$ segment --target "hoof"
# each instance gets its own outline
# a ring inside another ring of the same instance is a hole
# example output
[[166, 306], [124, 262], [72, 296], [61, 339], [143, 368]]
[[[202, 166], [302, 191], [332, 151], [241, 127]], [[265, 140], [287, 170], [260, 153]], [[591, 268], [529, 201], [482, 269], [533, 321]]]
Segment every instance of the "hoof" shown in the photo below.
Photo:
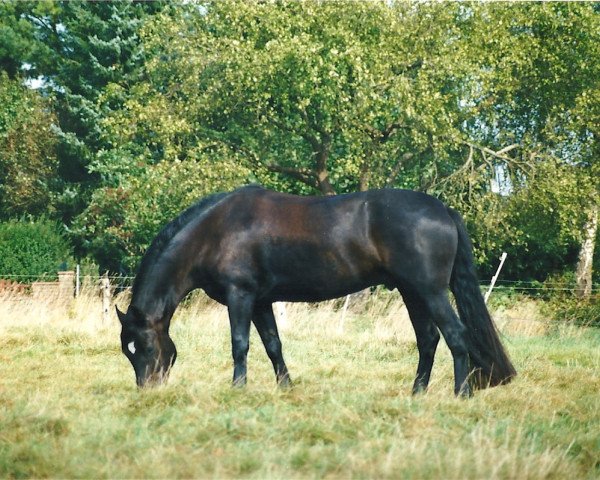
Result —
[[284, 376], [284, 377], [277, 379], [277, 384], [280, 389], [285, 390], [290, 389], [293, 387], [293, 383], [288, 375]]
[[246, 377], [240, 377], [242, 378], [234, 379], [232, 383], [232, 388], [244, 388], [246, 385], [247, 381]]
[[426, 393], [427, 391], [427, 385], [425, 385], [419, 382], [415, 382], [415, 383], [412, 390], [412, 394], [413, 396], [422, 395]]
[[469, 384], [465, 384], [457, 391], [455, 391], [455, 395], [460, 398], [465, 399], [467, 399], [473, 397], [473, 391]]

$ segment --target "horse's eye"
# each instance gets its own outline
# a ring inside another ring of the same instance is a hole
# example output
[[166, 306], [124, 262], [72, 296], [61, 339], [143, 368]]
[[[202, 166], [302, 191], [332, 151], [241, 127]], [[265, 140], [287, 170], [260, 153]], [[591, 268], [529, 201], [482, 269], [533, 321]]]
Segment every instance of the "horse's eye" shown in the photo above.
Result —
[[135, 342], [133, 341], [132, 341], [127, 344], [127, 346], [128, 350], [132, 353], [130, 354], [135, 354], [136, 350]]

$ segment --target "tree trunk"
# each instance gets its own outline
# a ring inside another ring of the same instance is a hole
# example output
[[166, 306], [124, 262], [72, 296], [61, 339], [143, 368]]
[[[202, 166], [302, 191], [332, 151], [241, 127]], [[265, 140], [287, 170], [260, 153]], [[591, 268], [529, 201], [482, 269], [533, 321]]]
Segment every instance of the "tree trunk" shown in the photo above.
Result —
[[327, 195], [335, 195], [336, 193], [329, 179], [329, 174], [326, 168], [317, 170], [317, 180], [319, 188], [322, 194]]
[[327, 134], [322, 134], [323, 139], [321, 143], [313, 146], [316, 159], [316, 175], [318, 187], [324, 195], [335, 195], [336, 193], [329, 179], [329, 173], [327, 169], [327, 165], [329, 158], [331, 143], [331, 136]]
[[598, 227], [598, 205], [594, 205], [590, 212], [587, 220], [583, 228], [583, 239], [578, 259], [576, 271], [576, 295], [582, 298], [589, 297], [592, 291], [593, 258]]
[[359, 179], [359, 191], [363, 192], [368, 190], [369, 188], [371, 173], [370, 166], [366, 160], [364, 160], [361, 166], [360, 174]]

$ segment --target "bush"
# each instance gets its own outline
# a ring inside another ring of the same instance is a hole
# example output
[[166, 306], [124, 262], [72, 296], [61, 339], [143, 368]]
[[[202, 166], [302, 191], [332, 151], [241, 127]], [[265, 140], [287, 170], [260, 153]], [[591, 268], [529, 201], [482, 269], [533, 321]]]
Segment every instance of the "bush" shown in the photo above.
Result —
[[64, 238], [58, 225], [50, 220], [41, 219], [36, 221], [22, 220], [16, 220], [0, 223], [0, 278], [6, 278], [24, 283], [42, 279], [55, 279], [57, 271], [72, 263], [72, 253], [70, 245]]
[[600, 295], [596, 294], [588, 298], [578, 298], [573, 295], [569, 296], [565, 295], [552, 298], [547, 304], [548, 312], [555, 320], [571, 323], [584, 326], [600, 327]]

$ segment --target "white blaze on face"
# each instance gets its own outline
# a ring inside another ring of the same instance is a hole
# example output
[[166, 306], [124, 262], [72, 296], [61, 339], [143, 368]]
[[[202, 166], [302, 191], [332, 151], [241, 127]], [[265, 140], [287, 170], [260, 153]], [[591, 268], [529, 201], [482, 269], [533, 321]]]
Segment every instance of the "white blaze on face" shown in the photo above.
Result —
[[133, 354], [135, 354], [136, 350], [134, 341], [132, 341], [128, 343], [127, 347], [129, 351]]

